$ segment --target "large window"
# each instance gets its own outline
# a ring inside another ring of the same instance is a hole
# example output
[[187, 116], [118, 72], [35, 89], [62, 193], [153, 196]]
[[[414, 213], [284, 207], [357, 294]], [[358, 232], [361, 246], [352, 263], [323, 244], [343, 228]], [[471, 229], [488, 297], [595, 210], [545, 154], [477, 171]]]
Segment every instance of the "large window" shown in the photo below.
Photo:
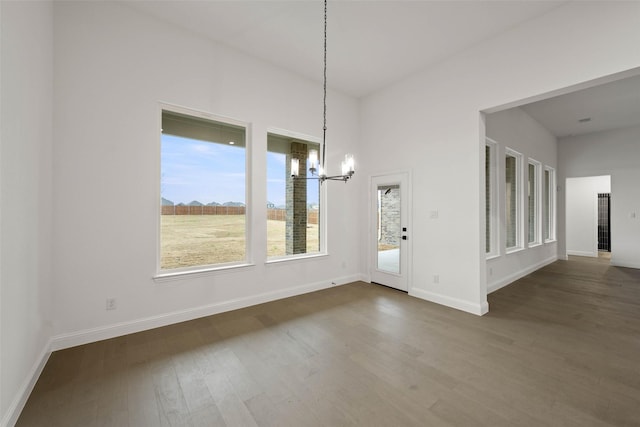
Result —
[[539, 186], [541, 165], [542, 164], [530, 158], [528, 165], [528, 242], [530, 247], [540, 243], [540, 210], [539, 206], [540, 194]]
[[245, 263], [247, 259], [246, 182], [246, 129], [242, 124], [227, 120], [213, 120], [203, 113], [175, 109], [162, 111], [161, 153], [160, 260], [160, 270], [189, 270], [212, 266]]
[[505, 156], [505, 193], [506, 223], [506, 247], [507, 251], [518, 249], [522, 248], [521, 231], [521, 202], [520, 179], [522, 158], [521, 154], [507, 148]]
[[555, 170], [550, 167], [545, 167], [544, 174], [544, 207], [543, 205], [544, 213], [544, 241], [551, 241], [555, 240], [555, 184]]
[[497, 154], [497, 143], [487, 138], [485, 148], [485, 229], [486, 233], [485, 238], [485, 249], [487, 257], [491, 257], [499, 255], [498, 250], [498, 235], [497, 194]]
[[299, 138], [269, 133], [267, 140], [267, 258], [277, 258], [305, 254], [318, 253], [321, 249], [321, 226], [320, 185], [319, 180], [291, 179], [290, 166], [292, 157], [300, 159], [299, 176], [304, 178], [308, 172], [308, 158], [309, 150], [313, 149], [318, 150], [320, 144]]

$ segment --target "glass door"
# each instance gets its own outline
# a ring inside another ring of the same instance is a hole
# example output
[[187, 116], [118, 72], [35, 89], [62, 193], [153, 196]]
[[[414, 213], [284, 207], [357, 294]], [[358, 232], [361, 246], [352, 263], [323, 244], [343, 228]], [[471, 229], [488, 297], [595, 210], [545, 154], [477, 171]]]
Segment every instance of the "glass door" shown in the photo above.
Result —
[[371, 232], [372, 240], [371, 248], [372, 258], [371, 281], [405, 291], [407, 291], [407, 244], [408, 240], [406, 186], [407, 179], [406, 174], [393, 174], [373, 177], [371, 189], [371, 218], [372, 228]]

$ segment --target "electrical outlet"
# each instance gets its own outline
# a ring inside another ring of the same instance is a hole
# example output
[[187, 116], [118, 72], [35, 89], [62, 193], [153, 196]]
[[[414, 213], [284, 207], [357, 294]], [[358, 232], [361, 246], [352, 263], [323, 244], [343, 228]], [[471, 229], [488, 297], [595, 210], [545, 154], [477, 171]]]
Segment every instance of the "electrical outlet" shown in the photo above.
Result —
[[106, 310], [115, 310], [116, 308], [116, 299], [114, 298], [107, 298], [106, 301]]
[[438, 284], [439, 282], [439, 275], [434, 275], [433, 278], [433, 283]]

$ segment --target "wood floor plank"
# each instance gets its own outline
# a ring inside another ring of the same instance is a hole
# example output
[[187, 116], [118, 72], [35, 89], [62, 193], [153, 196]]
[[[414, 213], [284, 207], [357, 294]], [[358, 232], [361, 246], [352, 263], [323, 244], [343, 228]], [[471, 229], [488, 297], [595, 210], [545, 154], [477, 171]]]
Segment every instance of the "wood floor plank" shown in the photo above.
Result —
[[249, 427], [258, 425], [247, 407], [235, 392], [227, 377], [223, 371], [218, 372], [207, 375], [205, 379], [210, 392], [213, 397], [227, 426], [245, 426]]
[[571, 257], [569, 261], [559, 261], [489, 295], [490, 313], [479, 317], [416, 299], [390, 289], [360, 282], [56, 352], [51, 355], [16, 425], [21, 426], [151, 426], [485, 426], [640, 426], [640, 270], [611, 267], [603, 260]]

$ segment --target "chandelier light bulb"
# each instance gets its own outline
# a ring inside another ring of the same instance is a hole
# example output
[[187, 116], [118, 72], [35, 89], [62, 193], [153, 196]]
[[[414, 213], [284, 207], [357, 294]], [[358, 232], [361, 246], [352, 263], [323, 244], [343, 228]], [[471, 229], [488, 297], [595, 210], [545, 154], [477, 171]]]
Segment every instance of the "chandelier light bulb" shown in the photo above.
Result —
[[312, 173], [316, 171], [318, 167], [318, 151], [315, 149], [311, 149], [309, 152], [309, 168]]
[[292, 158], [291, 161], [291, 176], [293, 177], [297, 177], [299, 174], [299, 159], [295, 158]]

